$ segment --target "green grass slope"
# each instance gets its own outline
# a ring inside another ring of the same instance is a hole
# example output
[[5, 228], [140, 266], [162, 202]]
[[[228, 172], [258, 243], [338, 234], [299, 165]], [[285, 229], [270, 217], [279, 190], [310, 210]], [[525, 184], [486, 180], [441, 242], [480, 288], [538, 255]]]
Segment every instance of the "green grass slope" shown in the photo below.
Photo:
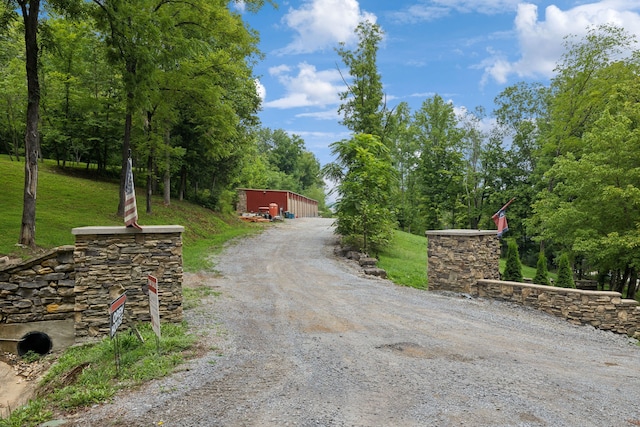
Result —
[[[123, 225], [123, 218], [116, 216], [118, 204], [118, 183], [78, 177], [73, 168], [63, 170], [50, 160], [39, 163], [38, 188], [36, 210], [36, 242], [39, 248], [45, 249], [74, 243], [75, 239], [71, 232], [72, 228], [86, 226], [104, 226]], [[152, 197], [152, 214], [145, 213], [145, 199], [139, 185], [137, 194], [139, 225], [181, 225], [185, 227], [183, 238], [183, 248], [184, 266], [187, 271], [196, 271], [210, 268], [209, 255], [220, 249], [224, 242], [234, 237], [254, 232], [261, 229], [254, 224], [244, 224], [232, 216], [224, 217], [209, 210], [187, 202], [172, 201], [170, 206], [164, 206], [161, 197]], [[19, 240], [22, 214], [22, 202], [24, 183], [24, 161], [10, 161], [8, 156], [0, 156], [0, 173], [2, 185], [0, 192], [0, 254], [27, 257], [33, 253], [16, 245]]]
[[427, 237], [416, 235], [396, 230], [394, 233], [391, 245], [380, 253], [378, 257], [379, 261], [378, 266], [386, 271], [389, 279], [398, 284], [423, 289], [427, 289]]

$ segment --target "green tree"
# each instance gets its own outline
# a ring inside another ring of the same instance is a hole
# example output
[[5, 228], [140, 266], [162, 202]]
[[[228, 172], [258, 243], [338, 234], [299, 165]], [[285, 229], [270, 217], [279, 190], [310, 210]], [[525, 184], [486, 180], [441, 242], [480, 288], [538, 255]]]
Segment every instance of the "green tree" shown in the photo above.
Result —
[[523, 282], [522, 267], [519, 255], [518, 247], [515, 239], [511, 238], [507, 240], [507, 245], [506, 264], [504, 273], [501, 279], [508, 281]]
[[388, 148], [374, 135], [358, 134], [353, 139], [331, 143], [332, 154], [337, 158], [336, 162], [326, 165], [324, 169], [326, 177], [338, 183], [336, 188], [339, 198], [336, 204], [337, 227], [335, 232], [344, 238], [346, 243], [355, 245], [364, 252], [374, 254], [389, 243], [394, 225], [389, 205], [389, 188], [394, 176]]
[[392, 164], [397, 174], [396, 186], [392, 189], [392, 205], [396, 211], [396, 216], [400, 229], [409, 232], [424, 233], [424, 229], [420, 226], [421, 222], [419, 217], [414, 214], [418, 198], [416, 191], [417, 185], [417, 180], [414, 172], [418, 163], [418, 145], [415, 137], [415, 133], [409, 105], [405, 102], [401, 102], [387, 118], [386, 127], [386, 145], [390, 148], [390, 152]]
[[[171, 171], [170, 159], [193, 147], [196, 142], [185, 139], [195, 137], [204, 147], [188, 154], [180, 168], [179, 192], [182, 197], [187, 191], [210, 206], [218, 205], [217, 198], [226, 191], [238, 170], [240, 151], [250, 143], [251, 128], [257, 124], [256, 113], [259, 103], [251, 67], [258, 54], [257, 35], [246, 27], [239, 14], [230, 11], [228, 2], [196, 0], [190, 2], [99, 0], [93, 0], [98, 27], [104, 34], [113, 64], [118, 67], [126, 97], [126, 108], [122, 157], [120, 201], [118, 212], [122, 212], [124, 200], [124, 167], [130, 148], [147, 164], [147, 196], [152, 191], [158, 157], [162, 159], [160, 170]], [[144, 126], [136, 143], [132, 144], [133, 118], [139, 116]], [[260, 0], [242, 2], [251, 10], [257, 10], [264, 2]], [[165, 186], [170, 186], [165, 175]], [[175, 145], [178, 140], [183, 147]]]
[[359, 39], [358, 48], [354, 51], [348, 50], [342, 42], [337, 51], [345, 64], [349, 69], [350, 82], [345, 81], [348, 89], [340, 94], [340, 99], [343, 101], [338, 111], [343, 117], [341, 123], [356, 134], [362, 133], [375, 135], [384, 140], [383, 123], [385, 108], [383, 101], [383, 87], [381, 78], [377, 68], [377, 56], [378, 46], [383, 36], [381, 28], [376, 24], [366, 21], [358, 25], [355, 32]]
[[547, 258], [542, 250], [539, 254], [538, 260], [536, 266], [536, 273], [532, 283], [536, 284], [545, 285], [550, 285], [550, 283], [547, 266]]
[[66, 165], [66, 161], [96, 163], [100, 172], [104, 172], [108, 163], [112, 160], [110, 153], [116, 149], [116, 127], [122, 114], [119, 99], [120, 91], [112, 68], [106, 63], [105, 52], [90, 19], [81, 19], [69, 20], [51, 13], [42, 28], [42, 50], [41, 55], [42, 73], [42, 152], [45, 157], [57, 159], [58, 164]]
[[[608, 56], [590, 50], [606, 47], [609, 52], [619, 52], [620, 45], [615, 45], [617, 32], [608, 27], [596, 39], [592, 33], [582, 44], [574, 48], [576, 66], [562, 74], [571, 76], [588, 88], [576, 95], [575, 113], [583, 118], [577, 122], [574, 117], [564, 117], [577, 130], [556, 140], [562, 142], [553, 163], [544, 174], [543, 181], [546, 189], [540, 192], [533, 206], [534, 214], [529, 224], [538, 233], [538, 238], [553, 242], [561, 249], [591, 265], [601, 272], [610, 270], [623, 272], [616, 288], [620, 291], [634, 277], [640, 264], [640, 257], [635, 249], [640, 243], [636, 227], [640, 219], [637, 213], [640, 205], [640, 171], [637, 160], [640, 144], [638, 125], [640, 121], [640, 86], [637, 77], [640, 66], [640, 56], [637, 52], [627, 57], [615, 56], [615, 61], [607, 61]], [[561, 98], [567, 103], [571, 97], [564, 92]], [[626, 37], [616, 42], [626, 46]], [[635, 294], [635, 286], [627, 286], [631, 291]]]
[[558, 258], [558, 279], [554, 286], [566, 288], [575, 288], [575, 284], [573, 279], [573, 275], [568, 256], [565, 252]]
[[[23, 196], [23, 208], [19, 244], [33, 248], [36, 246], [35, 232], [36, 228], [36, 201], [38, 182], [38, 158], [40, 154], [40, 137], [39, 132], [40, 110], [40, 89], [38, 56], [39, 54], [38, 29], [40, 22], [41, 0], [7, 0], [0, 11], [0, 23], [6, 26], [16, 15], [12, 12], [17, 9], [21, 11], [25, 45], [25, 52], [24, 59], [26, 71], [27, 91], [26, 121], [24, 142], [25, 158], [25, 180]], [[80, 3], [76, 0], [51, 0], [47, 3], [71, 14], [77, 13]]]
[[581, 139], [605, 109], [614, 83], [625, 76], [616, 74], [620, 72], [625, 73], [626, 66], [611, 67], [615, 64], [627, 64], [638, 61], [632, 56], [624, 56], [635, 46], [635, 37], [627, 33], [622, 28], [607, 24], [591, 28], [584, 38], [570, 36], [565, 39], [566, 52], [556, 66], [556, 75], [551, 84], [551, 98], [549, 104], [549, 128], [544, 137], [542, 165], [544, 171], [552, 165], [552, 160], [556, 157], [570, 152], [579, 157], [582, 149]]
[[[0, 24], [0, 112], [0, 138], [3, 143], [2, 147], [12, 160], [14, 155], [19, 161], [22, 154], [21, 150], [25, 127], [24, 119], [26, 112], [25, 92], [27, 92], [24, 62], [24, 37], [17, 21], [8, 19], [14, 15], [6, 12], [6, 22]], [[5, 3], [0, 3], [1, 8]], [[5, 16], [1, 12], [0, 17]]]
[[497, 107], [495, 111], [496, 125], [493, 136], [501, 141], [501, 167], [494, 172], [498, 179], [497, 186], [493, 186], [490, 200], [494, 206], [504, 203], [504, 198], [517, 196], [518, 202], [510, 208], [510, 234], [518, 241], [520, 251], [529, 262], [534, 262], [544, 242], [538, 245], [532, 240], [528, 229], [524, 225], [525, 220], [532, 215], [531, 205], [537, 192], [541, 189], [541, 170], [538, 166], [543, 136], [548, 130], [548, 118], [549, 88], [537, 83], [519, 83], [503, 90], [495, 99]]
[[419, 182], [419, 189], [420, 199], [418, 207], [420, 215], [424, 218], [424, 227], [432, 229], [438, 229], [448, 226], [454, 229], [459, 222], [460, 216], [464, 211], [462, 196], [464, 192], [463, 181], [464, 172], [463, 149], [463, 132], [459, 126], [452, 104], [446, 102], [439, 95], [435, 96], [424, 101], [420, 109], [414, 113], [414, 130], [420, 153], [416, 171]]

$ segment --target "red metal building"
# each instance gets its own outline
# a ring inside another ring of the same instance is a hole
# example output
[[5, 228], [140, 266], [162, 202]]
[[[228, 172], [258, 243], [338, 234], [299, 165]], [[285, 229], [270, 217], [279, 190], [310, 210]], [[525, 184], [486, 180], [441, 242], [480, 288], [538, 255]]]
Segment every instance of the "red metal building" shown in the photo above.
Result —
[[237, 211], [240, 213], [255, 213], [269, 209], [270, 204], [274, 203], [277, 204], [280, 215], [285, 216], [286, 212], [292, 214], [296, 217], [318, 217], [318, 202], [314, 200], [293, 192], [284, 190], [250, 189], [242, 188], [238, 190], [238, 198]]

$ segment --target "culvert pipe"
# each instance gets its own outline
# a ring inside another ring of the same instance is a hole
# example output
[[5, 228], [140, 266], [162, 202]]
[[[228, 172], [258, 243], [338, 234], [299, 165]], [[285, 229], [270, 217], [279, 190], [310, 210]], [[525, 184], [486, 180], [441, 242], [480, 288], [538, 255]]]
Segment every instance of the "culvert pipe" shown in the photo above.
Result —
[[53, 344], [51, 338], [46, 333], [38, 331], [33, 331], [24, 335], [17, 344], [18, 355], [22, 357], [28, 352], [31, 351], [41, 355], [45, 355], [51, 351]]

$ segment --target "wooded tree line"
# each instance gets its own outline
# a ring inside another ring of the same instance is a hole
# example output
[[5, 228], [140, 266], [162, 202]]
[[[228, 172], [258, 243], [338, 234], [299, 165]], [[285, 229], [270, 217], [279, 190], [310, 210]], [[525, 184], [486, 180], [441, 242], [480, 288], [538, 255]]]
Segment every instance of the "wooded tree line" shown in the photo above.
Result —
[[[258, 48], [258, 34], [247, 26], [226, 0], [187, 0], [178, 2], [162, 0], [49, 0], [1, 0], [0, 9], [0, 151], [34, 166], [25, 175], [36, 178], [25, 192], [34, 198], [24, 201], [31, 211], [23, 215], [23, 223], [33, 220], [20, 240], [29, 247], [35, 244], [35, 196], [37, 181], [37, 158], [54, 158], [63, 167], [70, 163], [83, 164], [101, 174], [118, 173], [121, 179], [119, 215], [123, 212], [124, 173], [129, 152], [133, 158], [139, 199], [146, 195], [146, 211], [152, 212], [151, 194], [163, 194], [166, 205], [173, 198], [186, 199], [217, 210], [231, 209], [236, 187], [278, 188], [299, 192], [324, 204], [323, 182], [318, 161], [305, 147], [302, 139], [279, 130], [262, 129], [257, 116], [260, 104], [253, 67], [262, 55]], [[242, 5], [254, 12], [263, 6], [264, 0], [244, 0]]]
[[507, 212], [510, 237], [515, 238], [525, 264], [535, 266], [541, 250], [554, 264], [562, 254], [569, 254], [576, 276], [595, 272], [615, 290], [627, 289], [627, 297], [635, 295], [640, 256], [640, 53], [636, 40], [620, 28], [608, 25], [591, 28], [585, 38], [570, 36], [565, 39], [565, 53], [557, 64], [554, 78], [547, 84], [522, 82], [506, 88], [495, 99], [496, 108], [490, 116], [481, 107], [472, 111], [460, 109], [437, 94], [425, 100], [417, 111], [412, 111], [406, 102], [390, 108], [386, 105], [381, 76], [376, 67], [376, 52], [383, 35], [378, 25], [364, 22], [355, 30], [360, 40], [357, 49], [347, 50], [341, 45], [337, 50], [350, 72], [346, 78], [349, 87], [342, 95], [343, 122], [354, 134], [354, 138], [334, 143], [332, 148], [337, 160], [325, 168], [326, 175], [338, 182], [336, 189], [340, 199], [337, 205], [338, 229], [353, 243], [373, 253], [388, 241], [393, 225], [419, 235], [430, 229], [454, 228], [489, 229], [494, 227], [491, 217], [506, 202], [516, 197]]

